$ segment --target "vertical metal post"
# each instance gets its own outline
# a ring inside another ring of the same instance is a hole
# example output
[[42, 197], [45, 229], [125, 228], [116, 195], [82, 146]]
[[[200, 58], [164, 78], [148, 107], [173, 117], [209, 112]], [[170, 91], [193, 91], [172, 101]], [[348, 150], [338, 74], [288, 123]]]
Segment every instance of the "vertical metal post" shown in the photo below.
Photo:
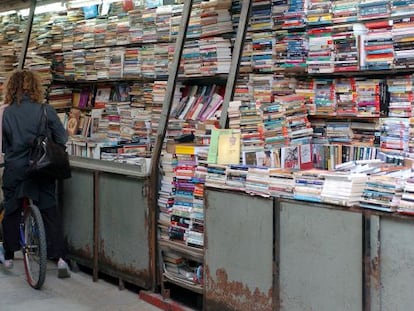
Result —
[[370, 287], [371, 283], [370, 276], [371, 272], [370, 265], [371, 245], [370, 236], [370, 217], [363, 213], [362, 217], [363, 223], [362, 221], [363, 226], [362, 231], [362, 253], [363, 257], [362, 262], [362, 269], [363, 273], [362, 278], [362, 291], [363, 289], [362, 297], [363, 301], [362, 302], [363, 310], [368, 311], [370, 310]]
[[222, 106], [222, 110], [220, 118], [220, 128], [224, 128], [226, 127], [228, 112], [229, 101], [233, 98], [234, 90], [239, 70], [239, 66], [244, 44], [246, 32], [250, 16], [251, 8], [251, 0], [243, 0], [240, 18], [237, 33], [235, 44], [233, 50], [231, 65], [229, 74], [227, 80], [225, 92]]
[[281, 198], [273, 198], [273, 209], [274, 213], [273, 222], [273, 230], [274, 234], [273, 243], [274, 247], [273, 252], [273, 310], [280, 310], [280, 305], [281, 307], [280, 300], [280, 250], [281, 246], [280, 235], [280, 225], [281, 203]]
[[99, 171], [93, 171], [93, 192], [94, 190], [93, 197], [93, 280], [95, 283], [98, 279], [99, 265], [99, 241], [100, 219], [99, 196]]
[[36, 8], [36, 4], [37, 0], [31, 0], [30, 10], [26, 27], [25, 35], [23, 44], [22, 48], [18, 65], [18, 69], [23, 69], [24, 67], [26, 57], [30, 38], [34, 16], [34, 12]]
[[156, 138], [154, 148], [151, 159], [150, 170], [150, 181], [149, 196], [148, 200], [149, 204], [149, 219], [150, 227], [149, 238], [150, 260], [150, 269], [152, 276], [154, 290], [158, 280], [157, 273], [157, 204], [158, 183], [159, 161], [164, 140], [167, 128], [168, 121], [173, 101], [177, 77], [180, 64], [183, 47], [185, 42], [185, 38], [190, 17], [192, 4], [192, 0], [186, 0], [184, 3], [179, 33], [176, 41], [173, 62], [169, 70], [168, 81]]

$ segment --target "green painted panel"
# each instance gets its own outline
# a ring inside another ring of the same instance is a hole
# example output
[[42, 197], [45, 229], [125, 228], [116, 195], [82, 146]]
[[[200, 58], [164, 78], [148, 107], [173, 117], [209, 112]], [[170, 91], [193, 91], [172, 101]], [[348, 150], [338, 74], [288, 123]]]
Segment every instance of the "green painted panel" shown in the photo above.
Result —
[[63, 229], [65, 240], [67, 240], [69, 252], [85, 259], [93, 259], [93, 174], [88, 171], [73, 169], [72, 172], [72, 178], [63, 181], [62, 215]]

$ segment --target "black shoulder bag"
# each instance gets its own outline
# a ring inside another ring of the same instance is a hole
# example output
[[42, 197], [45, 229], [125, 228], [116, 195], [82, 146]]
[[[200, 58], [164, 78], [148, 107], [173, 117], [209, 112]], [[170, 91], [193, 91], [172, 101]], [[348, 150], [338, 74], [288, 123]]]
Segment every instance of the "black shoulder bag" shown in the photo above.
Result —
[[65, 179], [71, 177], [71, 171], [69, 162], [69, 158], [64, 146], [61, 145], [54, 142], [49, 132], [47, 114], [45, 105], [43, 107], [43, 112], [38, 129], [37, 134], [30, 148], [29, 157], [29, 166], [27, 172], [30, 177], [39, 178], [44, 178]]

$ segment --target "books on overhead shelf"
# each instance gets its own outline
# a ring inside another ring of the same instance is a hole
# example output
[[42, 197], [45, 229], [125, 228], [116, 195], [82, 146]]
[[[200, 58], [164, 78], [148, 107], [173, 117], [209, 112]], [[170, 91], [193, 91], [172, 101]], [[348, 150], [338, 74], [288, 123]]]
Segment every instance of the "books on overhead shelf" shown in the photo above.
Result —
[[252, 43], [252, 47], [251, 60], [252, 68], [254, 72], [265, 72], [269, 73], [273, 72], [273, 46], [275, 42], [274, 36], [273, 36], [272, 32], [265, 32], [263, 31], [259, 33], [251, 33]]
[[332, 28], [333, 50], [334, 52], [334, 72], [359, 71], [359, 63], [358, 42], [357, 37], [354, 32], [354, 28], [353, 24], [341, 24], [339, 25], [333, 25]]
[[390, 1], [382, 0], [360, 0], [358, 4], [358, 18], [361, 20], [366, 20], [384, 18], [388, 17], [390, 14]]
[[272, 30], [273, 21], [272, 16], [272, 4], [271, 0], [259, 0], [255, 1], [252, 1], [252, 12], [250, 17], [250, 21], [248, 31], [255, 31], [259, 30], [261, 31]]
[[112, 86], [108, 85], [101, 85], [103, 86], [98, 86], [96, 89], [94, 101], [94, 107], [97, 108], [101, 108], [105, 107], [105, 103], [106, 104], [110, 101], [112, 93]]
[[367, 117], [369, 116], [374, 117], [378, 117], [380, 114], [380, 81], [379, 79], [359, 78], [355, 78], [355, 83], [357, 98], [357, 116], [362, 117]]
[[414, 8], [413, 3], [411, 0], [403, 1], [393, 0], [390, 5], [391, 7], [391, 16], [403, 16], [412, 15], [414, 12]]
[[[394, 68], [398, 69], [399, 68], [413, 68], [414, 64], [414, 58], [413, 54], [414, 46], [413, 31], [414, 16], [407, 17], [395, 18], [392, 20], [393, 24], [392, 29], [392, 35], [394, 51]], [[409, 12], [404, 12], [405, 15]], [[396, 1], [393, 2], [396, 3]]]
[[334, 80], [334, 89], [336, 109], [336, 115], [341, 116], [356, 116], [357, 114], [356, 90], [355, 79], [353, 78], [338, 78]]
[[306, 62], [307, 66], [308, 73], [330, 73], [334, 72], [334, 49], [332, 33], [332, 27], [328, 26], [317, 28], [311, 28], [307, 30], [308, 42], [308, 50]]
[[383, 148], [397, 150], [408, 151], [409, 147], [409, 118], [390, 118], [382, 118], [382, 127], [380, 141], [380, 147]]
[[315, 114], [324, 114], [329, 115], [335, 113], [336, 109], [335, 104], [335, 95], [334, 90], [335, 92], [334, 79], [315, 79], [314, 84], [315, 91], [314, 98], [314, 102], [316, 109]]
[[357, 21], [358, 17], [357, 15], [358, 11], [358, 0], [333, 0], [332, 3], [332, 19], [334, 23], [355, 22]]
[[389, 96], [389, 100], [387, 112], [389, 117], [403, 117], [410, 118], [413, 114], [413, 76], [411, 75], [409, 76], [405, 76], [393, 77], [387, 78], [387, 89]]
[[306, 17], [306, 22], [308, 26], [312, 26], [331, 25], [332, 23], [332, 5], [331, 1], [311, 0], [307, 2]]
[[200, 11], [200, 17], [199, 22], [201, 26], [201, 37], [214, 36], [220, 34], [229, 33], [233, 31], [232, 23], [229, 9], [230, 10], [233, 1], [226, 0], [224, 1], [207, 1], [201, 2]]
[[83, 87], [79, 89], [77, 88], [72, 89], [72, 107], [79, 108], [83, 109], [91, 106], [91, 88], [87, 86], [88, 87]]
[[378, 70], [391, 69], [394, 62], [394, 52], [391, 26], [388, 20], [382, 21], [368, 22], [364, 24], [368, 31], [361, 36], [360, 55], [361, 69], [372, 70]]

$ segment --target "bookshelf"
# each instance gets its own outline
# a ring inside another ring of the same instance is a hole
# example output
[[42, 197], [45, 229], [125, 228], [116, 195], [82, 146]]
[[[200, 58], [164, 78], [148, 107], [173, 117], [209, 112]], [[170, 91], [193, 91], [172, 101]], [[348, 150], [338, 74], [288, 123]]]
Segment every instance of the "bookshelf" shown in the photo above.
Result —
[[[52, 63], [53, 78], [49, 89], [48, 100], [62, 115], [62, 120], [68, 122], [74, 109], [80, 110], [80, 120], [77, 124], [83, 124], [82, 119], [91, 119], [96, 109], [104, 109], [103, 124], [96, 127], [103, 129], [98, 132], [83, 128], [73, 131], [72, 144], [78, 146], [69, 150], [83, 149], [72, 154], [76, 156], [101, 156], [99, 151], [88, 152], [89, 149], [113, 146], [117, 140], [119, 147], [112, 149], [116, 152], [112, 157], [108, 154], [106, 159], [132, 163], [133, 148], [128, 147], [128, 154], [118, 157], [127, 143], [146, 145], [145, 152], [137, 155], [149, 157], [154, 138], [150, 136], [156, 131], [162, 103], [160, 93], [165, 86], [168, 70], [168, 65], [174, 51], [174, 42], [177, 35], [176, 29], [182, 9], [182, 5], [171, 5], [155, 8], [136, 7], [126, 12], [122, 6], [122, 1], [112, 3], [109, 14], [88, 19], [83, 16], [82, 8], [72, 6], [69, 0], [66, 12], [39, 14], [35, 16], [30, 43], [30, 51], [49, 59]], [[104, 87], [111, 87], [111, 95], [103, 102], [99, 100], [99, 108], [96, 104], [97, 93]], [[117, 89], [123, 85], [128, 90], [127, 98], [120, 100], [114, 97]], [[108, 137], [104, 132], [108, 132], [108, 123], [105, 103], [111, 111], [109, 125], [116, 129]], [[87, 88], [87, 102], [77, 106], [79, 94]], [[127, 114], [127, 107], [131, 110], [129, 114], [124, 116], [124, 126], [121, 116], [115, 117], [111, 106], [123, 114]], [[136, 127], [146, 128], [146, 132], [136, 135]], [[119, 123], [116, 118], [121, 119]]]
[[[210, 38], [202, 33], [198, 39], [194, 20], [198, 19], [193, 15], [203, 7], [198, 4], [185, 3], [191, 6], [184, 10], [183, 20], [189, 13], [188, 27], [193, 27], [191, 31], [181, 33], [181, 41], [177, 39], [177, 46], [182, 42], [182, 52], [174, 57], [176, 73], [170, 73], [168, 84], [171, 86], [165, 97], [160, 124], [169, 124], [165, 128], [159, 127], [155, 150], [152, 163], [157, 163], [158, 156], [162, 172], [160, 179], [161, 186], [156, 199], [158, 224], [156, 229], [158, 233], [157, 243], [159, 250], [159, 265], [161, 277], [161, 287], [163, 292], [169, 282], [201, 295], [204, 291], [202, 272], [204, 265], [204, 181], [206, 174], [206, 162], [210, 131], [216, 126], [226, 113], [226, 107], [233, 91], [235, 78], [240, 58], [245, 26], [250, 1], [245, 1], [245, 7], [230, 57], [227, 40], [228, 40], [228, 30], [214, 31], [214, 36]], [[183, 266], [193, 265], [193, 274], [190, 280], [182, 276], [172, 275], [165, 265], [171, 253], [180, 258], [180, 263], [175, 265], [176, 270]], [[171, 99], [174, 95], [174, 83], [183, 84], [182, 98], [189, 98], [182, 104], [182, 108], [173, 104]], [[227, 60], [227, 64], [223, 64], [212, 70], [208, 56], [203, 50], [207, 42], [213, 56]], [[183, 144], [177, 142], [177, 138], [187, 133], [194, 133], [196, 138], [194, 142]], [[221, 113], [214, 115], [214, 110], [203, 116], [203, 109], [196, 104], [209, 107], [221, 107]], [[203, 60], [195, 72], [191, 64], [200, 56]], [[229, 11], [229, 2], [221, 4]], [[216, 11], [221, 9], [214, 7], [208, 10]], [[214, 98], [218, 99], [217, 106], [214, 103]], [[182, 72], [179, 63], [184, 67]]]

